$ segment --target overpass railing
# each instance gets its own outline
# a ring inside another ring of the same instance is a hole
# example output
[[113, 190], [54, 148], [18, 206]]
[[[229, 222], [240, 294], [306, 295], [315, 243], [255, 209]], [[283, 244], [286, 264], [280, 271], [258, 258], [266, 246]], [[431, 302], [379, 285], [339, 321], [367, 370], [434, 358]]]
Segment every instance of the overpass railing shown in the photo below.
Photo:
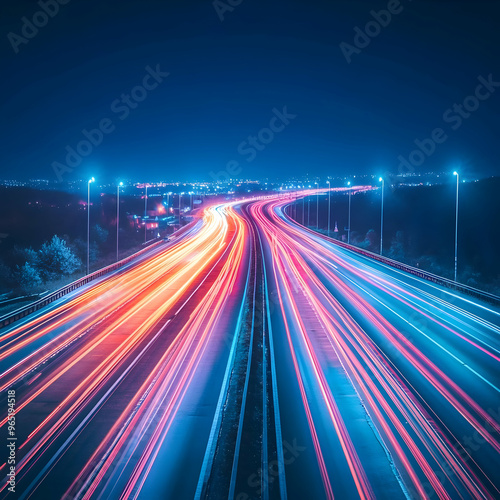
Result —
[[319, 235], [328, 241], [336, 245], [362, 255], [366, 257], [380, 262], [395, 268], [448, 288], [452, 289], [487, 302], [500, 306], [500, 297], [496, 295], [480, 290], [470, 286], [458, 283], [454, 281], [406, 264], [402, 263], [367, 250], [362, 249], [338, 240], [334, 239], [315, 231], [311, 230], [300, 224], [283, 211], [284, 216], [289, 220], [307, 230], [312, 234]]
[[[146, 244], [144, 248], [133, 254], [117, 262], [98, 270], [75, 281], [53, 292], [38, 300], [0, 317], [0, 329], [5, 327], [33, 313], [55, 301], [69, 293], [87, 284], [128, 264], [135, 259], [162, 243], [162, 238], [152, 239]], [[179, 237], [197, 222], [194, 221], [181, 228], [172, 235]]]

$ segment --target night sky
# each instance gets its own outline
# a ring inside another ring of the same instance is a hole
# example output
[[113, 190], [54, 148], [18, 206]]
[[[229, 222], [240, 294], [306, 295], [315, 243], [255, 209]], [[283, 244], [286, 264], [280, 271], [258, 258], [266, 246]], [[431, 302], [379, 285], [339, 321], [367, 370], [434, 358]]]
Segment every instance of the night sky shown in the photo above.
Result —
[[[447, 110], [474, 94], [481, 80], [500, 82], [500, 1], [444, 1], [400, 0], [381, 1], [245, 0], [218, 0], [219, 14], [211, 0], [191, 1], [142, 0], [138, 1], [72, 0], [54, 7], [55, 0], [45, 2], [58, 13], [44, 21], [39, 1], [5, 0], [0, 6], [1, 60], [1, 179], [47, 178], [69, 180], [84, 179], [91, 175], [104, 179], [210, 181], [224, 171], [245, 178], [344, 175], [401, 171], [399, 154], [408, 159], [417, 139], [429, 138], [437, 127], [443, 130], [434, 153], [413, 168], [416, 172], [461, 170], [466, 176], [499, 174], [500, 83], [481, 93], [484, 98], [468, 118], [458, 119], [454, 110], [445, 117]], [[350, 53], [350, 64], [339, 46], [343, 42], [354, 46], [355, 26], [364, 31], [367, 22], [375, 20], [371, 12], [390, 8], [399, 11], [367, 46]], [[101, 124], [106, 133], [94, 134], [90, 152], [73, 166], [66, 164], [67, 146], [74, 148], [85, 138], [82, 131], [96, 129]], [[37, 34], [22, 38], [23, 16], [42, 24]], [[151, 90], [135, 89], [136, 100], [120, 101], [143, 81]], [[262, 141], [252, 147], [247, 139], [260, 133]], [[263, 131], [272, 124], [276, 132]], [[467, 101], [472, 108], [479, 101]]]

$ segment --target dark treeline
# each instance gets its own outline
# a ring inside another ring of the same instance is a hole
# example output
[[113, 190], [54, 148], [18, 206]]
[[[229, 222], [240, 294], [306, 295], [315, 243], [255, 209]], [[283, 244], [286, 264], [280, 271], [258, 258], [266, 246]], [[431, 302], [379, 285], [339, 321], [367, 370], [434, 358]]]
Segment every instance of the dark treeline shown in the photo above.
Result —
[[[86, 195], [52, 191], [42, 191], [26, 188], [0, 188], [0, 292], [4, 293], [13, 290], [15, 294], [50, 288], [50, 282], [56, 281], [66, 275], [70, 276], [84, 271], [87, 252], [87, 226]], [[91, 268], [104, 263], [116, 252], [116, 196], [95, 193], [91, 198], [90, 225], [90, 256]], [[143, 201], [139, 198], [122, 195], [120, 199], [120, 250], [125, 251], [138, 245], [143, 241], [144, 233], [133, 228], [127, 218], [127, 214], [142, 214], [144, 209]]]
[[[454, 264], [455, 222], [455, 205], [456, 183], [440, 185], [391, 188], [386, 184], [384, 202], [384, 255], [448, 278], [453, 278]], [[459, 282], [500, 293], [500, 262], [498, 258], [500, 246], [500, 178], [491, 178], [472, 183], [461, 183], [459, 194], [458, 275]], [[381, 195], [380, 190], [353, 195], [351, 199], [351, 243], [378, 252], [380, 245], [380, 223]], [[332, 236], [346, 239], [348, 220], [348, 194], [331, 195], [331, 222]], [[319, 210], [320, 214], [319, 221], [320, 231], [327, 228], [328, 198], [321, 195]], [[310, 225], [316, 226], [316, 196], [310, 198]], [[302, 223], [302, 201], [297, 202], [297, 220]], [[305, 203], [305, 222], [307, 226], [307, 199]], [[336, 221], [339, 233], [332, 232]]]
[[[49, 268], [64, 258], [68, 264], [54, 269], [61, 275], [82, 272], [86, 259], [87, 215], [85, 194], [33, 190], [26, 188], [0, 188], [0, 294], [11, 290], [26, 291], [44, 285], [54, 277]], [[455, 183], [442, 185], [392, 188], [386, 185], [384, 203], [384, 255], [448, 278], [453, 278], [455, 221]], [[473, 183], [461, 183], [460, 190], [458, 277], [460, 282], [498, 293], [500, 292], [500, 235], [498, 219], [500, 214], [500, 178], [492, 178]], [[116, 242], [116, 196], [95, 193], [92, 198], [91, 215], [91, 239], [90, 260], [94, 267], [114, 255]], [[380, 236], [380, 190], [353, 195], [351, 201], [351, 243], [375, 252], [379, 252]], [[143, 241], [143, 232], [135, 230], [127, 219], [126, 214], [143, 214], [143, 199], [122, 195], [120, 199], [120, 249], [124, 251], [135, 247]], [[331, 194], [331, 222], [332, 236], [346, 239], [348, 220], [348, 194]], [[328, 198], [321, 195], [319, 211], [319, 230], [326, 230]], [[316, 226], [316, 196], [310, 199], [310, 226]], [[297, 202], [297, 220], [302, 223], [302, 201]], [[307, 225], [308, 202], [306, 198], [304, 220]], [[334, 233], [335, 222], [339, 231]], [[60, 241], [53, 241], [56, 234]]]

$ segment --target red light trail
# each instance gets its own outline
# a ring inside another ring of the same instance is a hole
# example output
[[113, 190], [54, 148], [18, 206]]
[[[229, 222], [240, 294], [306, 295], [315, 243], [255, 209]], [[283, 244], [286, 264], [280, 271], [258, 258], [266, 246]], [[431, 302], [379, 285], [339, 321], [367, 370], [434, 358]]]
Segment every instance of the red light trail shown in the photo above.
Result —
[[[0, 393], [16, 389], [17, 447], [16, 486], [23, 498], [111, 498], [310, 498], [498, 498], [500, 494], [499, 390], [500, 384], [500, 313], [496, 309], [350, 251], [292, 221], [283, 211], [289, 199], [277, 196], [205, 208], [203, 219], [184, 235], [149, 252], [126, 267], [80, 289], [0, 332]], [[9, 495], [6, 458], [0, 461], [0, 470], [5, 475], [0, 494]], [[0, 422], [3, 429], [8, 423], [4, 413]]]

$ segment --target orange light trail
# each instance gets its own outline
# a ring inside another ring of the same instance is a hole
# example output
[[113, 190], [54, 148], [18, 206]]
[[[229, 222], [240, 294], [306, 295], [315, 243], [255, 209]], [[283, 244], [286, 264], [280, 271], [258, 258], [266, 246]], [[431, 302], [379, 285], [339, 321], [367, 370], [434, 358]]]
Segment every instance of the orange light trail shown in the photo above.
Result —
[[[389, 491], [396, 498], [499, 498], [500, 488], [494, 465], [500, 465], [500, 423], [493, 409], [499, 404], [500, 313], [492, 307], [464, 299], [453, 292], [337, 246], [335, 242], [296, 223], [286, 215], [287, 196], [271, 196], [209, 206], [188, 232], [143, 254], [127, 266], [84, 287], [0, 333], [0, 389], [16, 388], [17, 450], [16, 480], [23, 499], [46, 493], [55, 475], [69, 471], [57, 494], [65, 498], [108, 498], [135, 499], [161, 495], [164, 487], [178, 475], [177, 465], [189, 468], [191, 483], [181, 485], [191, 499], [198, 484], [222, 481], [203, 465], [211, 453], [229, 454], [226, 459], [236, 470], [216, 471], [221, 477], [230, 473], [233, 491], [241, 486], [238, 477], [261, 477], [258, 493], [250, 492], [247, 497], [269, 498], [273, 460], [268, 456], [258, 457], [259, 476], [247, 468], [244, 451], [224, 442], [215, 425], [232, 416], [234, 402], [223, 396], [228, 386], [240, 380], [235, 366], [246, 366], [244, 394], [263, 389], [260, 400], [277, 406], [264, 412], [265, 454], [275, 444], [301, 441], [300, 451], [285, 459], [284, 450], [274, 450], [280, 477], [280, 493], [291, 497], [304, 481], [319, 497], [375, 499]], [[255, 327], [256, 301], [267, 306], [262, 345], [251, 349], [240, 325]], [[254, 428], [259, 441], [263, 423], [249, 423], [242, 409], [236, 425]], [[6, 476], [0, 487], [0, 497], [8, 497], [8, 463], [3, 457], [0, 468]], [[248, 347], [248, 359], [239, 360], [231, 354], [235, 345]], [[254, 363], [263, 363], [264, 370], [250, 371]], [[6, 430], [9, 420], [4, 413], [0, 425]], [[262, 373], [264, 389], [252, 373]], [[251, 357], [262, 346], [261, 361]], [[266, 275], [257, 277], [258, 261]], [[239, 453], [240, 460], [234, 462], [231, 453]], [[317, 194], [313, 189], [298, 196]]]

